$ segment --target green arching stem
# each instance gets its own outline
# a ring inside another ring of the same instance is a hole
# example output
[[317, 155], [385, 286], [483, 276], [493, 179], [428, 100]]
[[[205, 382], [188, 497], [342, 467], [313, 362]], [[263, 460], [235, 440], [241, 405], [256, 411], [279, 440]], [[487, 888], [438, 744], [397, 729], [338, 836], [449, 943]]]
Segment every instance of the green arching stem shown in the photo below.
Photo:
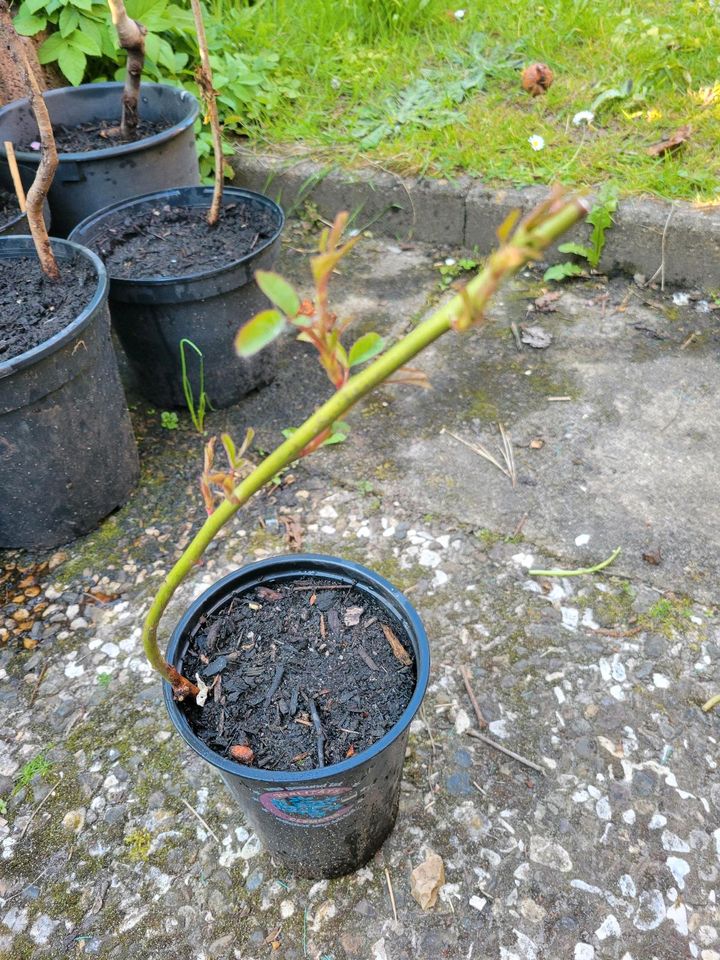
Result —
[[704, 712], [708, 712], [715, 708], [716, 706], [720, 705], [720, 694], [714, 696], [703, 705], [702, 709]]
[[142, 637], [144, 650], [151, 665], [183, 695], [196, 691], [165, 659], [158, 646], [157, 631], [160, 620], [172, 597], [222, 527], [246, 502], [281, 470], [296, 459], [309, 443], [341, 417], [359, 400], [438, 338], [449, 331], [460, 319], [467, 320], [468, 303], [472, 308], [473, 317], [477, 319], [500, 284], [546, 248], [588, 212], [585, 202], [576, 197], [565, 201], [553, 211], [546, 208], [543, 219], [521, 223], [510, 242], [491, 256], [485, 268], [469, 282], [462, 295], [457, 295], [352, 378], [301, 425], [290, 437], [263, 460], [235, 489], [231, 497], [223, 501], [205, 522], [166, 577], [158, 591], [145, 618]]
[[528, 574], [532, 576], [563, 577], [578, 576], [596, 573], [613, 563], [614, 561], [621, 552], [621, 548], [617, 547], [606, 559], [592, 567], [569, 570], [557, 569], [548, 570], [534, 569], [529, 570]]

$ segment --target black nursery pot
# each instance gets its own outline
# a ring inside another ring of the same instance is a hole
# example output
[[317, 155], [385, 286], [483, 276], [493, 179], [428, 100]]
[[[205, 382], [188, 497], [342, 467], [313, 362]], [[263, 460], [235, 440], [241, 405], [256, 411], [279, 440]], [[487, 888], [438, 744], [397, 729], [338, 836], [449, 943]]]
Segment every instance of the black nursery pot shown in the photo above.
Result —
[[[195, 143], [194, 124], [199, 112], [198, 102], [189, 92], [168, 85], [143, 82], [138, 109], [141, 119], [154, 122], [165, 120], [171, 125], [161, 132], [134, 142], [114, 145], [109, 140], [106, 148], [83, 152], [59, 154], [59, 165], [48, 197], [53, 219], [53, 231], [56, 236], [66, 237], [75, 225], [97, 210], [124, 198], [177, 185], [193, 185], [199, 183], [199, 166]], [[71, 126], [92, 121], [119, 121], [123, 82], [108, 82], [49, 90], [44, 96], [53, 125]], [[8, 169], [3, 142], [26, 143], [37, 137], [37, 127], [27, 99], [12, 102], [0, 110], [0, 169]], [[19, 151], [16, 146], [17, 160], [31, 173], [23, 178], [28, 188], [40, 160], [40, 151]]]
[[168, 661], [182, 671], [184, 653], [200, 618], [223, 608], [232, 596], [260, 585], [307, 578], [351, 584], [380, 604], [403, 625], [413, 646], [416, 664], [416, 684], [413, 696], [397, 723], [375, 744], [341, 763], [309, 771], [267, 771], [243, 765], [212, 752], [193, 732], [175, 701], [169, 684], [164, 684], [164, 697], [172, 722], [188, 745], [218, 770], [230, 791], [239, 802], [247, 820], [276, 860], [297, 875], [313, 878], [340, 876], [358, 869], [374, 855], [393, 828], [398, 811], [402, 770], [410, 724], [421, 704], [428, 684], [430, 655], [427, 637], [419, 616], [403, 594], [382, 577], [362, 566], [336, 557], [308, 554], [272, 558], [255, 563], [229, 574], [196, 599], [173, 632], [168, 649]]
[[[269, 305], [254, 279], [255, 270], [271, 268], [276, 258], [284, 221], [283, 210], [265, 195], [226, 186], [223, 195], [223, 203], [247, 201], [270, 213], [275, 225], [275, 233], [250, 253], [217, 269], [175, 277], [154, 277], [128, 280], [111, 277], [110, 306], [113, 324], [135, 375], [140, 392], [155, 405], [162, 408], [186, 406], [181, 364], [180, 345], [183, 338], [192, 341], [203, 354], [204, 388], [213, 407], [219, 409], [236, 403], [252, 390], [272, 380], [275, 372], [275, 349], [271, 346], [248, 359], [238, 359], [234, 347], [235, 335], [244, 322]], [[75, 228], [70, 238], [93, 249], [107, 218], [121, 211], [131, 212], [139, 207], [180, 206], [209, 207], [212, 187], [186, 187], [143, 196], [115, 204], [89, 218]], [[200, 367], [194, 351], [186, 348], [187, 374], [196, 403], [200, 393]]]
[[[78, 257], [90, 260], [97, 274], [97, 288], [89, 304], [73, 322], [42, 344], [0, 364], [0, 547], [51, 548], [91, 531], [99, 521], [126, 500], [139, 475], [137, 451], [111, 341], [107, 297], [108, 281], [104, 266], [94, 253], [66, 240], [50, 241], [61, 270], [71, 270]], [[0, 260], [35, 255], [31, 237], [0, 237]]]

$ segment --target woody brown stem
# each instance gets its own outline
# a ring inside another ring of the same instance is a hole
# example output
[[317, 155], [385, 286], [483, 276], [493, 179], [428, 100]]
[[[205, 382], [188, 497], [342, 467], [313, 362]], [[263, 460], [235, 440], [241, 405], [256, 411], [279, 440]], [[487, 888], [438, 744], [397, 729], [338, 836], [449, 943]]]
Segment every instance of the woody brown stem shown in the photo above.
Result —
[[30, 104], [38, 127], [41, 144], [41, 157], [35, 177], [26, 197], [26, 215], [41, 268], [50, 279], [58, 280], [60, 275], [56, 260], [52, 250], [43, 215], [45, 201], [53, 180], [58, 164], [57, 152], [51, 122], [43, 96], [35, 74], [30, 63], [23, 42], [12, 28], [9, 36], [11, 56], [16, 64], [22, 68], [29, 90]]
[[129, 17], [121, 0], [108, 0], [112, 18], [121, 48], [127, 50], [126, 76], [122, 99], [121, 121], [118, 131], [123, 138], [132, 138], [135, 134], [139, 120], [138, 109], [138, 102], [145, 56], [145, 37], [148, 29], [142, 24]]
[[190, 0], [195, 23], [201, 64], [196, 76], [205, 103], [212, 134], [214, 157], [214, 186], [212, 199], [207, 221], [210, 226], [214, 226], [219, 220], [223, 189], [223, 172], [224, 168], [221, 131], [217, 106], [216, 92], [214, 88], [207, 41], [201, 7], [199, 0]]

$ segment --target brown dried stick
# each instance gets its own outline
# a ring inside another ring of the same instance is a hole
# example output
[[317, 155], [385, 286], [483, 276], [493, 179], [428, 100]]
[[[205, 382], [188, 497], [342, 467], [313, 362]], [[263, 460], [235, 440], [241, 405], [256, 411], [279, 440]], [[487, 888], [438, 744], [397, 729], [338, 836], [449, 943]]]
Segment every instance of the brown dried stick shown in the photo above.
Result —
[[127, 51], [126, 76], [122, 99], [122, 109], [120, 126], [117, 131], [123, 137], [133, 137], [139, 123], [138, 102], [145, 56], [145, 37], [148, 29], [142, 24], [129, 17], [122, 0], [108, 0], [112, 20], [116, 30], [120, 46]]
[[43, 215], [45, 201], [53, 180], [59, 161], [50, 117], [37, 79], [29, 61], [22, 41], [15, 34], [10, 39], [11, 45], [23, 66], [30, 90], [30, 102], [38, 127], [41, 144], [41, 157], [35, 178], [28, 192], [26, 200], [26, 212], [28, 223], [42, 271], [52, 280], [58, 280], [60, 275], [56, 260], [52, 250]]
[[481, 729], [488, 726], [487, 722], [483, 715], [473, 690], [471, 683], [471, 677], [469, 669], [466, 665], [461, 665], [461, 673], [467, 693], [472, 705], [479, 725]]
[[6, 152], [6, 156], [21, 213], [26, 212], [26, 198], [12, 141], [4, 141], [4, 147]]
[[206, 222], [213, 227], [219, 221], [223, 189], [224, 163], [222, 149], [222, 138], [217, 106], [216, 93], [213, 86], [213, 80], [208, 47], [203, 18], [199, 0], [191, 0], [191, 6], [195, 22], [201, 64], [196, 74], [196, 78], [206, 105], [212, 135], [214, 155], [214, 186], [212, 199]]

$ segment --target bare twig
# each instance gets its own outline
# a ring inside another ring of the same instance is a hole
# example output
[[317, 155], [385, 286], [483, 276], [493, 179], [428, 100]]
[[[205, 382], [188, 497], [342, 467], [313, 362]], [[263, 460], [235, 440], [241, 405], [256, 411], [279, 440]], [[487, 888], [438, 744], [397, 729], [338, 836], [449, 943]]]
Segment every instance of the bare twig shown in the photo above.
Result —
[[621, 548], [617, 547], [606, 559], [591, 567], [572, 569], [573, 570], [555, 569], [546, 570], [538, 569], [532, 569], [527, 572], [531, 576], [562, 577], [586, 575], [598, 572], [612, 564], [621, 552]]
[[[18, 39], [17, 52], [25, 71], [30, 90], [30, 102], [39, 132], [41, 144], [41, 157], [35, 178], [28, 192], [26, 200], [26, 212], [28, 223], [42, 270], [51, 280], [58, 280], [60, 275], [56, 260], [52, 250], [44, 219], [44, 204], [55, 174], [59, 161], [51, 121], [41, 90], [22, 43]], [[11, 48], [14, 41], [11, 37]]]
[[461, 673], [466, 690], [474, 710], [479, 725], [482, 729], [488, 726], [487, 722], [483, 715], [473, 690], [471, 683], [471, 676], [469, 668], [465, 665], [461, 665]]
[[398, 917], [395, 898], [391, 878], [388, 867], [384, 868], [387, 886], [392, 908], [394, 920], [397, 924], [398, 920]]
[[668, 228], [675, 208], [672, 204], [663, 229], [661, 244], [661, 264], [650, 279], [643, 285], [648, 286], [653, 283], [659, 273], [661, 277], [661, 291], [665, 289], [665, 261], [666, 239]]
[[502, 423], [498, 421], [498, 426], [500, 431], [503, 448], [503, 455], [507, 465], [509, 475], [513, 488], [516, 488], [517, 478], [516, 469], [512, 447], [509, 437]]
[[120, 46], [127, 51], [126, 76], [122, 99], [122, 109], [120, 126], [116, 131], [123, 137], [130, 138], [134, 136], [139, 121], [138, 106], [142, 73], [145, 56], [145, 37], [148, 29], [142, 24], [129, 17], [122, 0], [108, 0], [112, 18], [117, 34]]
[[516, 484], [515, 466], [511, 448], [508, 454], [505, 444], [509, 444], [506, 433], [501, 424], [499, 424], [503, 445], [502, 455], [507, 466], [504, 466], [484, 447], [478, 443], [477, 445], [469, 442], [460, 436], [443, 427], [440, 432], [445, 433], [452, 437], [489, 462], [494, 466], [510, 480], [514, 488]]
[[181, 800], [188, 810], [192, 813], [205, 829], [216, 841], [221, 848], [222, 846], [221, 840], [215, 832], [193, 806], [184, 798], [180, 797]]
[[35, 808], [22, 831], [19, 840], [23, 840], [33, 820], [37, 814], [52, 796], [56, 791], [62, 780], [63, 776], [61, 772], [60, 777], [51, 789]]
[[222, 200], [224, 167], [222, 147], [222, 137], [217, 107], [216, 92], [214, 88], [207, 41], [202, 13], [199, 0], [190, 0], [195, 23], [200, 59], [200, 66], [196, 74], [196, 78], [206, 105], [208, 118], [211, 127], [214, 155], [214, 186], [212, 199], [206, 222], [213, 227], [219, 220]]
[[7, 160], [11, 175], [19, 206], [22, 213], [26, 212], [26, 198], [13, 145], [12, 141], [5, 141], [4, 144]]
[[472, 730], [467, 730], [466, 734], [483, 742], [507, 756], [532, 769], [544, 776], [546, 771], [539, 765], [517, 753], [501, 745], [478, 731]]

